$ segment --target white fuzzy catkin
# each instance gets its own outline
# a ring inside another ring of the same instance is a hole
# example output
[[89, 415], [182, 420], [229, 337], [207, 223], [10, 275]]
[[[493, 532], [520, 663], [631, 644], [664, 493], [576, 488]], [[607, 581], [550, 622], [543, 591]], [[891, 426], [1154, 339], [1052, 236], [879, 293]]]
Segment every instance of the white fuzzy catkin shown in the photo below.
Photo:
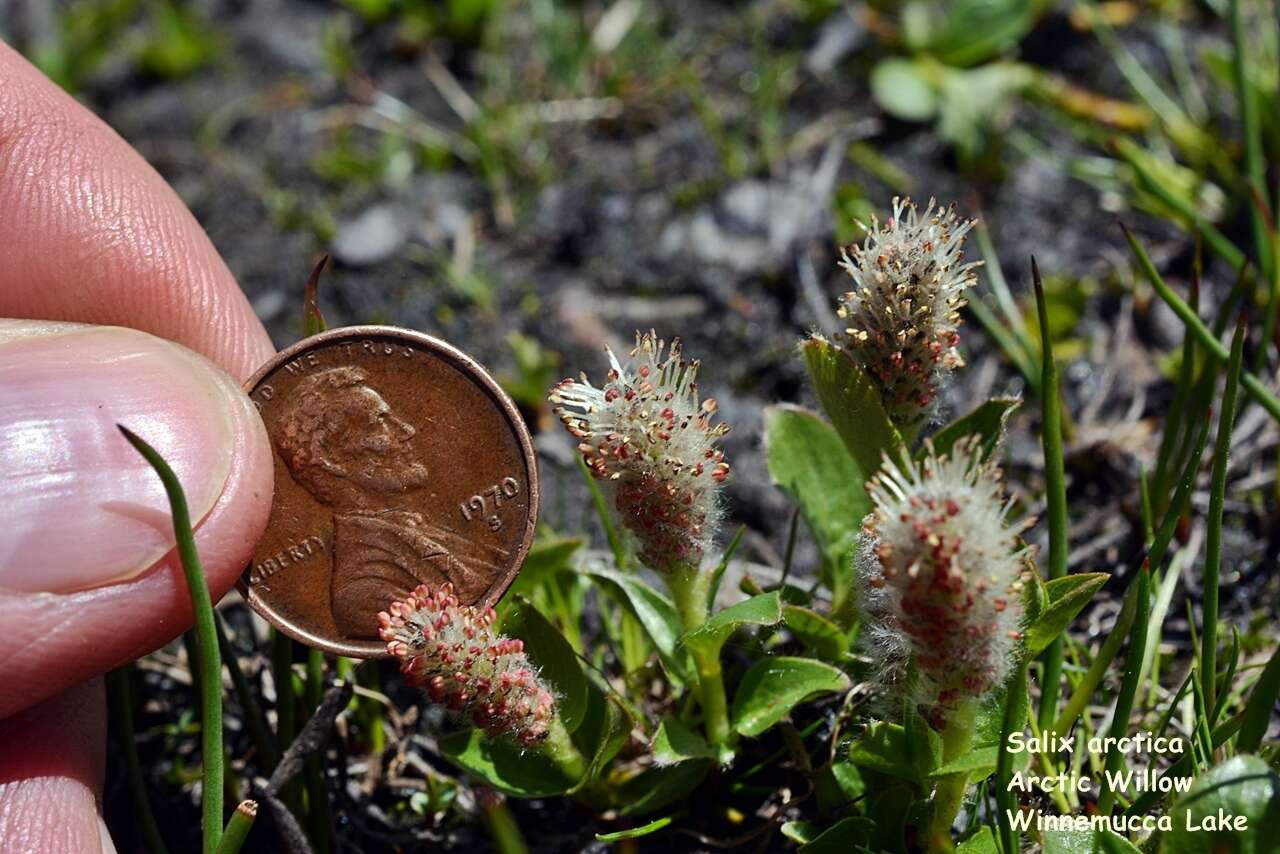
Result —
[[1029, 555], [1018, 536], [1032, 521], [1008, 522], [1009, 504], [1003, 498], [999, 470], [994, 461], [984, 461], [977, 442], [962, 442], [940, 459], [930, 447], [924, 460], [895, 463], [888, 460], [868, 486], [875, 510], [864, 519], [855, 558], [862, 593], [864, 647], [889, 679], [901, 681], [914, 664], [914, 701], [943, 710], [964, 698], [977, 698], [1005, 679], [1022, 629], [1024, 580]]
[[932, 198], [922, 214], [910, 199], [893, 198], [893, 216], [882, 224], [874, 216], [864, 243], [843, 248], [841, 265], [853, 280], [853, 288], [841, 297], [837, 312], [847, 326], [838, 342], [875, 384], [889, 417], [901, 428], [914, 427], [927, 416], [947, 373], [964, 364], [957, 347], [965, 291], [977, 281], [974, 270], [981, 262], [964, 263], [963, 244], [974, 221], [958, 217], [955, 206], [936, 207]]
[[680, 566], [697, 566], [710, 543], [719, 518], [718, 492], [730, 469], [716, 443], [729, 429], [728, 425], [710, 423], [717, 409], [714, 399], [699, 400], [696, 380], [699, 362], [682, 360], [678, 338], [669, 347], [652, 331], [637, 335], [636, 345], [625, 365], [606, 347], [611, 367], [602, 388], [595, 388], [584, 374], [579, 380], [566, 379], [552, 388], [549, 398], [569, 432], [580, 441], [579, 448], [587, 465], [611, 499], [619, 521], [636, 539], [641, 560], [656, 571], [668, 573]]

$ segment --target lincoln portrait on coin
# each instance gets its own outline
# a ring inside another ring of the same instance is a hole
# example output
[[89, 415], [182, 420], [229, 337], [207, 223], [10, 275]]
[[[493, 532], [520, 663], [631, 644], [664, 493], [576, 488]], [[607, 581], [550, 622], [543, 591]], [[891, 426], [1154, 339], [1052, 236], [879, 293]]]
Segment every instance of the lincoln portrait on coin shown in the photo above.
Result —
[[500, 571], [499, 562], [506, 553], [470, 543], [456, 532], [426, 519], [416, 507], [415, 497], [431, 484], [431, 473], [413, 440], [419, 430], [398, 414], [370, 384], [367, 372], [355, 366], [325, 369], [304, 378], [290, 394], [280, 418], [276, 444], [294, 480], [333, 513], [332, 575], [330, 585], [331, 607], [337, 629], [349, 637], [376, 637], [377, 613], [421, 583], [452, 582], [463, 602], [479, 601]]

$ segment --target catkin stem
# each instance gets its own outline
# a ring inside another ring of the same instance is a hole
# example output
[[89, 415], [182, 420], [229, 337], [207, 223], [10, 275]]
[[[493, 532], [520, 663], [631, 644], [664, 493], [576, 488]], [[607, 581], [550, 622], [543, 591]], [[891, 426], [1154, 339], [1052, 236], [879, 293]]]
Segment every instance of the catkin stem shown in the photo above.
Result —
[[[703, 712], [705, 729], [708, 740], [715, 745], [728, 745], [732, 736], [729, 724], [728, 710], [718, 647], [713, 650], [691, 644], [689, 648], [694, 661], [698, 679], [698, 695]], [[691, 565], [677, 567], [667, 578], [685, 634], [703, 625], [708, 615], [707, 595], [710, 575]]]
[[[962, 771], [939, 778], [935, 789], [932, 822], [930, 830], [931, 850], [951, 850], [951, 828], [960, 809], [967, 787], [969, 771]], [[942, 763], [946, 764], [969, 752], [973, 739], [977, 705], [975, 700], [967, 700], [957, 707], [946, 719], [942, 735], [943, 747]]]

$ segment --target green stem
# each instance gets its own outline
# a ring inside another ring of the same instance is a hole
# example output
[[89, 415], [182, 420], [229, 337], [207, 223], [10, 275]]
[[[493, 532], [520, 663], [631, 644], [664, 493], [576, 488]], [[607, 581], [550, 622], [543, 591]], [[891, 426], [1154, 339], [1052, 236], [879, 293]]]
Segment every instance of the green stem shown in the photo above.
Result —
[[558, 714], [553, 719], [546, 739], [541, 748], [541, 752], [557, 766], [568, 780], [575, 782], [581, 781], [587, 772], [587, 762], [579, 750], [573, 743], [569, 734]]
[[[276, 733], [277, 755], [282, 757], [291, 745], [296, 735], [296, 703], [293, 687], [292, 667], [294, 651], [293, 640], [272, 627], [271, 632], [271, 669], [276, 692]], [[301, 815], [301, 802], [299, 782], [296, 777], [285, 786], [281, 797], [295, 815]]]
[[[1045, 467], [1049, 538], [1048, 576], [1050, 580], [1065, 576], [1067, 572], [1068, 520], [1065, 482], [1061, 399], [1043, 286], [1038, 268], [1033, 257], [1032, 270], [1042, 348], [1041, 365], [1042, 436]], [[1048, 727], [1055, 717], [1059, 697], [1063, 654], [1063, 638], [1058, 634], [1044, 653], [1038, 721], [1041, 728]]]
[[[967, 787], [969, 771], [962, 771], [939, 778], [935, 788], [930, 832], [931, 850], [949, 850], [951, 846], [951, 829], [959, 812]], [[977, 706], [977, 700], [966, 700], [947, 716], [942, 734], [942, 764], [949, 763], [969, 752], [973, 740]]]
[[214, 621], [212, 601], [196, 547], [187, 502], [179, 480], [164, 459], [146, 442], [123, 426], [118, 425], [123, 435], [154, 469], [162, 482], [170, 504], [177, 547], [192, 605], [198, 649], [198, 676], [202, 706], [203, 812], [203, 851], [207, 854], [215, 854], [223, 831], [224, 762], [222, 736], [221, 662]]
[[246, 800], [240, 803], [228, 823], [217, 850], [217, 854], [237, 854], [241, 849], [256, 818], [258, 808], [256, 801]]
[[[1145, 274], [1160, 296], [1196, 336], [1216, 361], [1223, 363], [1229, 361], [1229, 352], [1202, 321], [1162, 279], [1146, 252], [1126, 227], [1125, 234]], [[1242, 371], [1240, 381], [1250, 396], [1276, 420], [1280, 422], [1280, 400], [1252, 373]]]
[[1023, 722], [1020, 713], [1027, 688], [1028, 663], [1024, 661], [1016, 669], [1008, 688], [1002, 717], [1001, 734], [994, 781], [996, 802], [998, 811], [997, 823], [1004, 854], [1018, 854], [1020, 847], [1009, 817], [1018, 804], [1010, 789], [1013, 766], [1013, 755], [1009, 748], [1009, 735], [1017, 728], [1020, 732]]
[[1222, 528], [1225, 499], [1227, 469], [1236, 404], [1245, 333], [1245, 322], [1242, 314], [1236, 330], [1231, 350], [1222, 407], [1220, 412], [1211, 479], [1203, 585], [1204, 597], [1202, 618], [1201, 675], [1206, 707], [1211, 711], [1215, 709], [1216, 699], [1218, 605], [1222, 554]]
[[221, 617], [215, 611], [215, 628], [217, 632], [220, 650], [225, 661], [235, 690], [241, 705], [251, 738], [258, 753], [258, 765], [268, 774], [273, 771], [277, 762], [276, 750], [264, 715], [254, 693], [247, 680], [226, 634]]
[[[718, 650], [690, 644], [690, 652], [694, 660], [698, 679], [698, 697], [703, 712], [705, 729], [708, 740], [716, 746], [728, 745], [732, 741], [723, 677]], [[707, 592], [711, 576], [692, 565], [685, 565], [677, 568], [666, 576], [685, 634], [701, 626], [708, 618]]]
[[119, 741], [119, 746], [125, 759], [127, 782], [137, 821], [147, 848], [154, 854], [166, 854], [166, 849], [150, 804], [137, 752], [130, 678], [135, 668], [134, 664], [127, 664], [119, 669], [106, 674], [111, 719]]
[[[1117, 740], [1128, 733], [1135, 698], [1139, 690], [1143, 676], [1143, 662], [1147, 636], [1150, 601], [1150, 567], [1144, 562], [1136, 581], [1137, 591], [1136, 608], [1121, 686], [1116, 702], [1108, 735]], [[1124, 762], [1124, 753], [1113, 746], [1107, 753], [1104, 765], [1105, 772], [1119, 772]], [[1104, 785], [1098, 801], [1098, 810], [1101, 815], [1109, 815], [1118, 793]]]

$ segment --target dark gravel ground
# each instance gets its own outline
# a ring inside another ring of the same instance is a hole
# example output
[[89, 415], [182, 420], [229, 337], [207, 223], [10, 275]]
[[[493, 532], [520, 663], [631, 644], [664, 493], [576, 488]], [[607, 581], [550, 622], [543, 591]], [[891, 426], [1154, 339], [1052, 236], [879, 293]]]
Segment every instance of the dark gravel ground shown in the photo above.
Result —
[[[650, 4], [621, 48], [588, 63], [569, 86], [554, 73], [561, 42], [536, 21], [543, 4], [513, 4], [482, 47], [432, 39], [409, 50], [388, 26], [368, 26], [339, 8], [303, 0], [203, 0], [195, 6], [215, 27], [222, 48], [215, 62], [177, 81], [146, 78], [124, 59], [105, 61], [79, 94], [171, 182], [212, 236], [279, 347], [300, 336], [302, 282], [322, 251], [337, 262], [323, 280], [322, 303], [330, 324], [392, 323], [436, 334], [473, 353], [503, 378], [520, 378], [508, 336], [517, 331], [541, 343], [554, 365], [547, 377], [602, 370], [602, 343], [624, 348], [638, 327], [684, 338], [687, 352], [703, 359], [703, 384], [734, 428], [726, 445], [735, 471], [728, 493], [731, 519], [749, 526], [745, 556], [769, 564], [781, 550], [791, 509], [765, 471], [760, 442], [761, 410], [776, 401], [812, 402], [794, 346], [807, 331], [821, 327], [844, 281], [835, 265], [832, 196], [853, 185], [882, 211], [896, 191], [956, 201], [985, 219], [1016, 296], [1026, 298], [1029, 256], [1066, 289], [1088, 294], [1062, 372], [1076, 431], [1067, 453], [1073, 509], [1073, 569], [1127, 572], [1139, 547], [1135, 526], [1138, 467], [1151, 464], [1171, 389], [1156, 366], [1182, 335], [1172, 315], [1135, 283], [1116, 216], [1133, 225], [1175, 287], [1184, 288], [1192, 243], [1169, 224], [1125, 209], [1123, 198], [1069, 176], [1065, 162], [1090, 153], [1043, 107], [1019, 103], [993, 134], [992, 167], [965, 173], [928, 125], [906, 125], [883, 116], [869, 96], [866, 70], [880, 49], [854, 17], [844, 24], [847, 52], [831, 69], [814, 71], [817, 47], [836, 25], [810, 23], [784, 2]], [[1269, 600], [1262, 618], [1276, 622], [1274, 552], [1270, 515], [1244, 502], [1231, 506], [1226, 610], [1237, 620]], [[1098, 44], [1052, 13], [1023, 44], [1022, 57], [1102, 94], [1128, 97], [1123, 82]], [[562, 531], [595, 529], [567, 439], [529, 393], [520, 401], [537, 434], [544, 469], [546, 520]], [[944, 414], [958, 415], [994, 394], [1021, 394], [1022, 380], [974, 324], [962, 343], [970, 365], [946, 397]], [[540, 829], [538, 850], [592, 850], [590, 826], [559, 803], [518, 805], [521, 825]], [[1232, 481], [1268, 489], [1274, 479], [1275, 429], [1247, 414]], [[1006, 456], [1014, 488], [1038, 496], [1041, 480], [1037, 415], [1026, 410], [1013, 420]], [[342, 833], [354, 851], [410, 844], [378, 818], [391, 800], [385, 785], [359, 805], [373, 810]], [[50, 23], [30, 3], [0, 0], [0, 34], [29, 46]], [[157, 695], [183, 691], [177, 659], [161, 656], [146, 678]], [[483, 845], [474, 826], [419, 835], [466, 851]], [[1126, 29], [1126, 40], [1156, 70], [1163, 61], [1147, 28]], [[845, 156], [853, 141], [871, 147], [891, 168], [868, 169], [866, 158]], [[1205, 280], [1209, 306], [1231, 282], [1211, 265]], [[589, 2], [577, 13], [587, 39], [602, 10]], [[431, 731], [409, 713], [401, 728], [421, 740]], [[1096, 632], [1115, 610], [1104, 601], [1088, 624]], [[776, 66], [783, 96], [761, 101]], [[1186, 637], [1185, 619], [1172, 617], [1167, 639]], [[143, 726], [172, 719], [162, 702]], [[1169, 613], [1184, 614], [1180, 593]]]

